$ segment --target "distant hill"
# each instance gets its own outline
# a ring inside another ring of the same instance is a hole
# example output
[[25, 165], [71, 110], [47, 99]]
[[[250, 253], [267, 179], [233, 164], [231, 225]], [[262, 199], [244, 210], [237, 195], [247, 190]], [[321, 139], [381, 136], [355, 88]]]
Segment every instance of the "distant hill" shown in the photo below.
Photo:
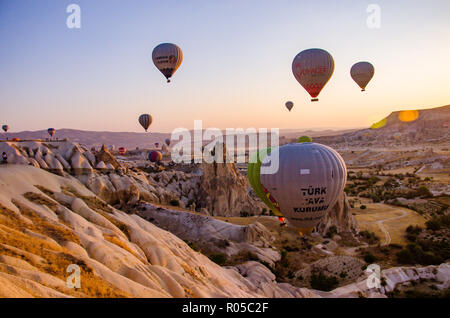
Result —
[[[69, 129], [61, 129], [56, 131], [54, 138], [62, 139], [67, 138], [72, 141], [83, 145], [89, 147], [93, 146], [97, 148], [104, 144], [108, 147], [113, 145], [117, 148], [123, 146], [127, 147], [129, 149], [133, 149], [137, 147], [142, 148], [148, 148], [153, 147], [155, 142], [163, 143], [166, 138], [170, 137], [170, 133], [154, 133], [150, 132], [146, 133], [124, 132], [109, 132], [105, 131], [101, 132], [93, 131], [88, 131]], [[0, 139], [5, 139], [5, 135], [10, 139], [16, 137], [22, 140], [33, 139], [40, 139], [44, 140], [50, 137], [45, 129], [40, 131], [26, 131], [14, 133], [0, 134]]]
[[428, 109], [397, 111], [393, 112], [389, 115], [378, 122], [374, 123], [371, 127], [333, 136], [322, 136], [313, 140], [325, 144], [335, 145], [344, 144], [355, 146], [368, 146], [372, 145], [391, 146], [397, 144], [405, 145], [426, 144], [446, 144], [450, 143], [450, 105]]
[[[164, 133], [150, 132], [146, 133], [126, 132], [91, 131], [70, 129], [58, 129], [53, 138], [63, 139], [67, 138], [71, 141], [81, 144], [87, 147], [94, 147], [99, 148], [104, 144], [108, 147], [113, 145], [117, 148], [123, 146], [129, 149], [141, 148], [152, 148], [156, 142], [163, 143], [165, 139], [171, 137], [171, 133]], [[329, 129], [323, 130], [303, 130], [288, 129], [284, 130], [280, 130], [280, 136], [286, 138], [297, 138], [302, 135], [315, 136], [326, 136], [339, 134], [355, 130], [333, 130]], [[8, 138], [20, 138], [21, 140], [38, 139], [44, 140], [50, 137], [45, 129], [39, 131], [33, 131], [13, 132], [5, 134], [1, 132], [0, 137], [1, 140]]]

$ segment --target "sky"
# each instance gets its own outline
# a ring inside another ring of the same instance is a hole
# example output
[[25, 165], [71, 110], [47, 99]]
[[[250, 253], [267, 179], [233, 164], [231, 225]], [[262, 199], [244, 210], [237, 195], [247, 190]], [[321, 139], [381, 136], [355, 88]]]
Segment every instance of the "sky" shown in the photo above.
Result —
[[[154, 120], [150, 130], [156, 132], [169, 132], [178, 127], [192, 129], [194, 120], [203, 120], [203, 128], [265, 128], [300, 129], [334, 127], [339, 128], [367, 127], [396, 110], [430, 108], [450, 104], [450, 1], [376, 0], [307, 1], [293, 0], [126, 0], [0, 0], [0, 121], [10, 125], [12, 131], [68, 128], [101, 131], [143, 131], [136, 120], [140, 113], [150, 113]], [[335, 63], [334, 74], [319, 96], [319, 102], [311, 103], [309, 96], [295, 79], [291, 71], [292, 60], [300, 51], [316, 47], [325, 49], [333, 56]], [[153, 47], [164, 42], [175, 43], [183, 50], [184, 60], [169, 85], [150, 60]], [[350, 67], [358, 61], [370, 61], [375, 67], [375, 75], [363, 94], [349, 75]], [[67, 16], [66, 7], [75, 3], [81, 7], [81, 29], [69, 29], [66, 24]], [[371, 3], [380, 7], [380, 28], [369, 28], [367, 22], [372, 13], [366, 10]], [[288, 99], [295, 103], [293, 110], [289, 113], [284, 105]]]

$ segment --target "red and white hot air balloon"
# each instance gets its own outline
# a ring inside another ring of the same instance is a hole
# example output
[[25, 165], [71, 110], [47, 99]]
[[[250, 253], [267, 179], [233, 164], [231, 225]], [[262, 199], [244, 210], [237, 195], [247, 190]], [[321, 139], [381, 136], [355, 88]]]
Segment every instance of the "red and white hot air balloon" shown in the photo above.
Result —
[[125, 155], [127, 150], [125, 147], [120, 147], [118, 150], [120, 155]]
[[323, 49], [314, 48], [312, 49], [308, 49], [301, 52], [294, 58], [292, 65], [292, 70], [296, 79], [311, 96], [313, 101], [318, 101], [318, 95], [331, 77], [334, 71], [334, 61], [331, 55]]
[[374, 68], [372, 64], [368, 62], [358, 62], [352, 66], [350, 73], [353, 80], [360, 86], [361, 90], [361, 91], [365, 91], [365, 89], [367, 85], [370, 81], [374, 75]]

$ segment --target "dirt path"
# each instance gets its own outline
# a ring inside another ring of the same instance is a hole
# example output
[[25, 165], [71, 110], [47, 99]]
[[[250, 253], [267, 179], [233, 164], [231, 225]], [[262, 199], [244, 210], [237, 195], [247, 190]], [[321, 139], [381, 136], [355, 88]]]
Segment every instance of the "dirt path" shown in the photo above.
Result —
[[386, 220], [387, 221], [398, 219], [406, 216], [408, 212], [404, 211], [403, 210], [402, 215], [390, 218], [386, 218], [381, 220], [376, 221], [377, 224], [380, 228], [384, 234], [386, 239], [385, 238], [385, 242], [382, 244], [381, 244], [382, 246], [389, 245], [391, 241], [391, 237], [389, 232], [386, 229], [383, 224]]

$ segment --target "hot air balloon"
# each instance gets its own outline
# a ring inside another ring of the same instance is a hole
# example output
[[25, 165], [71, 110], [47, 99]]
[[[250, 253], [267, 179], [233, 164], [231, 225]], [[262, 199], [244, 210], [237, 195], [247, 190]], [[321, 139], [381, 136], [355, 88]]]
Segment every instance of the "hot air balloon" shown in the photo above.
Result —
[[157, 142], [154, 144], [156, 148], [159, 148], [159, 144], [160, 146], [159, 142]]
[[306, 142], [312, 142], [312, 138], [308, 136], [302, 136], [298, 138], [297, 142], [301, 143]]
[[56, 131], [54, 128], [48, 128], [48, 130], [47, 131], [50, 136], [53, 137]]
[[120, 147], [118, 150], [120, 155], [125, 155], [127, 150], [125, 147]]
[[9, 126], [7, 125], [3, 125], [2, 128], [5, 133], [8, 132], [9, 128]]
[[169, 146], [170, 146], [171, 140], [170, 138], [166, 138], [165, 141], [166, 145]]
[[152, 162], [158, 162], [162, 160], [162, 156], [161, 152], [157, 151], [151, 151], [148, 156], [148, 159]]
[[291, 110], [292, 109], [294, 105], [293, 102], [289, 101], [288, 100], [285, 104], [286, 107], [290, 112]]
[[152, 121], [152, 116], [148, 114], [143, 114], [139, 116], [139, 122], [141, 125], [145, 130], [147, 133], [147, 131], [153, 120]]
[[368, 62], [358, 62], [352, 66], [350, 73], [354, 81], [360, 86], [361, 90], [361, 91], [365, 91], [365, 88], [374, 75], [374, 68], [372, 64]]
[[20, 138], [13, 138], [12, 141], [16, 142], [20, 141]]
[[152, 53], [152, 58], [155, 65], [161, 72], [166, 78], [168, 83], [170, 82], [170, 79], [182, 63], [183, 58], [183, 54], [181, 49], [177, 45], [169, 43], [162, 43], [155, 47]]
[[[308, 142], [289, 144], [279, 147], [277, 152], [279, 160], [279, 168], [277, 172], [270, 174], [260, 174], [260, 180], [261, 184], [276, 203], [282, 215], [302, 234], [308, 234], [333, 207], [344, 188], [347, 176], [347, 170], [343, 159], [336, 151], [327, 146], [315, 143]], [[263, 159], [262, 167], [268, 165], [269, 161], [276, 159], [271, 157], [273, 152]]]
[[312, 97], [311, 101], [318, 101], [317, 97], [332, 75], [334, 71], [334, 61], [331, 55], [326, 50], [314, 48], [315, 49], [308, 49], [301, 52], [294, 58], [292, 65], [292, 70], [295, 77], [298, 81]]

